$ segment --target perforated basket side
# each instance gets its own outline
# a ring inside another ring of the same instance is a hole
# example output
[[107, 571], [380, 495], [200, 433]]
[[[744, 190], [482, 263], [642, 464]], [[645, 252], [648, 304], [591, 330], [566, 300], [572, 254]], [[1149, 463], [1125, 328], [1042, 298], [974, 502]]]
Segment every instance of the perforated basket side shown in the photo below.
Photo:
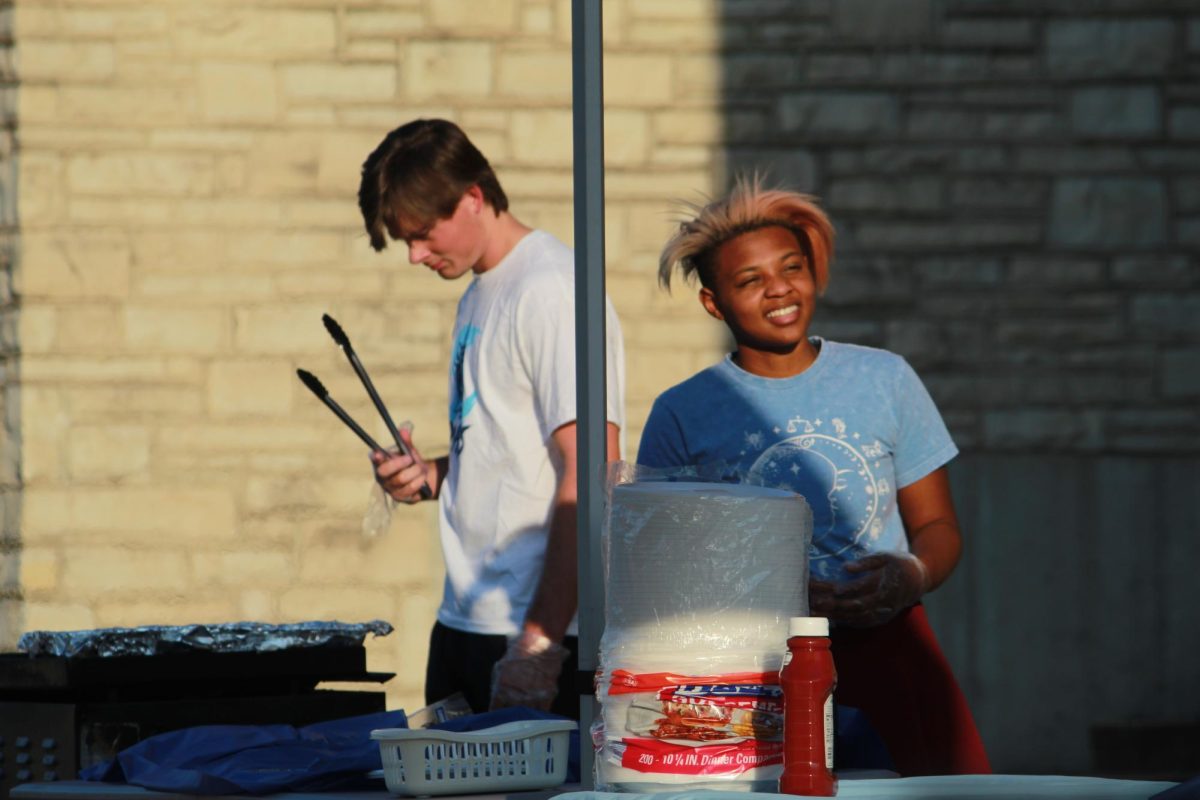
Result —
[[563, 731], [511, 739], [448, 741], [412, 739], [380, 743], [386, 783], [392, 793], [412, 795], [462, 794], [472, 792], [547, 788], [562, 783], [566, 774], [568, 734]]
[[394, 794], [410, 794], [406, 787], [407, 783], [406, 779], [405, 762], [399, 744], [394, 742], [380, 741], [380, 751], [386, 786]]

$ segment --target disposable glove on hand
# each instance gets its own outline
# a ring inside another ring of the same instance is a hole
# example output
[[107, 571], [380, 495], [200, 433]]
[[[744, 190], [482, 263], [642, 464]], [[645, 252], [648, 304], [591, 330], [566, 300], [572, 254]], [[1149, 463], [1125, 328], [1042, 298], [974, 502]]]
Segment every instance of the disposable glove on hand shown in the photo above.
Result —
[[920, 559], [910, 553], [896, 551], [870, 555], [846, 565], [845, 570], [859, 577], [840, 583], [810, 579], [810, 609], [812, 614], [827, 616], [837, 624], [862, 628], [881, 625], [918, 601], [928, 589], [928, 572]]
[[521, 705], [548, 711], [558, 692], [558, 681], [563, 664], [570, 654], [568, 648], [543, 636], [523, 634], [511, 641], [504, 656], [494, 665], [492, 675], [490, 710]]

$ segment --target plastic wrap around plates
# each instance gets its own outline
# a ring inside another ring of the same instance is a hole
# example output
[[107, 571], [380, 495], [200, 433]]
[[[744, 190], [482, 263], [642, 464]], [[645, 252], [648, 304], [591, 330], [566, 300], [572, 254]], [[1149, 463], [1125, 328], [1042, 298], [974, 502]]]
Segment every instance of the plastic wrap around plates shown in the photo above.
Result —
[[788, 619], [807, 614], [808, 552], [812, 534], [812, 515], [803, 497], [787, 491], [737, 484], [650, 481], [612, 486], [605, 529], [606, 623], [600, 651], [602, 723], [595, 734], [597, 785], [633, 791], [677, 790], [681, 784], [757, 791], [774, 785], [781, 759], [780, 729], [782, 705], [776, 679], [786, 647]]
[[780, 668], [789, 617], [806, 613], [808, 550], [812, 534], [811, 512], [802, 497], [790, 492], [748, 485], [681, 482], [648, 482], [619, 485], [612, 489], [605, 543], [607, 605], [601, 659], [643, 672], [677, 668], [680, 653], [711, 654], [714, 660], [704, 668], [705, 675], [731, 657], [735, 669]]

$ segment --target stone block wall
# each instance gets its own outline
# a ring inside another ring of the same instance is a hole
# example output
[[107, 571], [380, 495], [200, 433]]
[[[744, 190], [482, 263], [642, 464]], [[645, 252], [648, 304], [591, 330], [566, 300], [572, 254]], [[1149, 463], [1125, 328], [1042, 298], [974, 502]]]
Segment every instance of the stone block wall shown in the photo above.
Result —
[[[1195, 493], [1185, 488], [1200, 467], [1200, 204], [1200, 90], [1200, 10], [1192, 3], [1156, 0], [1075, 3], [974, 0], [729, 0], [721, 3], [720, 90], [727, 166], [760, 167], [821, 197], [839, 229], [839, 253], [813, 328], [821, 334], [902, 352], [921, 373], [965, 454], [950, 467], [965, 538], [965, 558], [947, 585], [928, 598], [930, 614], [974, 709], [996, 769], [1013, 772], [1108, 772], [1088, 740], [1095, 726], [1123, 726], [1149, 743], [1157, 725], [1183, 727], [1200, 719], [1193, 667], [1200, 655], [1200, 610], [1187, 600], [1198, 520]], [[1190, 775], [1195, 765], [1145, 759], [1141, 775]]]
[[1125, 453], [1142, 455], [1200, 453], [1200, 384], [1195, 376], [1200, 357], [1200, 203], [1200, 96], [1195, 87], [1200, 68], [1199, 16], [1194, 5], [1173, 1], [1058, 3], [857, 0], [795, 3], [730, 0], [722, 4], [722, 97], [728, 160], [739, 167], [759, 166], [822, 197], [838, 228], [840, 253], [816, 330], [901, 352], [920, 370], [964, 450], [987, 452]]
[[13, 290], [13, 273], [16, 238], [15, 123], [16, 81], [13, 54], [12, 6], [10, 2], [0, 3], [0, 650], [11, 645], [11, 634], [19, 625], [20, 614], [19, 545], [20, 477], [19, 440], [20, 400], [18, 386], [17, 300]]
[[[520, 217], [571, 241], [570, 0], [0, 0], [1, 158], [0, 367], [2, 371], [0, 646], [11, 647], [21, 630], [241, 619], [388, 618], [398, 633], [368, 644], [372, 669], [399, 673], [389, 685], [391, 707], [418, 707], [426, 641], [442, 578], [433, 508], [398, 509], [387, 536], [368, 539], [359, 531], [371, 484], [362, 446], [294, 379], [297, 366], [314, 371], [356, 418], [383, 436], [367, 398], [319, 322], [326, 311], [341, 321], [397, 418], [410, 417], [426, 452], [444, 451], [448, 331], [461, 288], [408, 266], [402, 248], [371, 252], [353, 202], [360, 162], [387, 130], [415, 116], [443, 115], [462, 124], [495, 164]], [[839, 253], [815, 331], [904, 353], [922, 373], [967, 457], [952, 476], [970, 530], [964, 567], [930, 603], [1000, 769], [1087, 771], [1087, 724], [1137, 711], [1115, 695], [1140, 646], [1161, 662], [1148, 714], [1165, 714], [1160, 697], [1195, 698], [1175, 685], [1193, 653], [1166, 634], [1200, 624], [1177, 595], [1186, 582], [1168, 554], [1187, 553], [1196, 515], [1174, 492], [1199, 461], [1200, 153], [1200, 14], [1188, 0], [982, 0], [605, 0], [608, 287], [623, 321], [628, 359], [627, 450], [632, 455], [653, 396], [716, 359], [726, 341], [685, 286], [668, 296], [654, 285], [657, 250], [671, 230], [670, 201], [719, 191], [734, 172], [756, 167], [821, 197], [839, 228]], [[1106, 500], [1107, 523], [1062, 509], [1056, 489], [1039, 483], [1027, 506], [1009, 510], [1022, 481], [1059, 476], [1073, 504], [1109, 496], [1128, 474], [1151, 493], [1131, 502], [1177, 504], [1144, 520]], [[997, 657], [1015, 623], [1036, 625], [1055, 607], [1071, 612], [1037, 637], [1043, 660], [1005, 670]], [[1140, 607], [1148, 591], [1155, 611], [1107, 630], [1168, 618], [1151, 638], [1097, 637], [1103, 609]], [[1014, 594], [1037, 536], [1052, 537], [1070, 581], [1046, 567], [1037, 589]], [[1091, 673], [1086, 692], [1043, 680], [1063, 646]], [[1048, 765], [1043, 740], [1023, 735], [1039, 708], [1053, 708], [1063, 758]], [[1127, 559], [1129, 526], [1149, 545], [1130, 576], [1106, 580]]]
[[[372, 669], [399, 673], [389, 686], [391, 705], [419, 708], [428, 629], [440, 596], [442, 568], [433, 506], [397, 509], [389, 535], [367, 539], [360, 531], [372, 484], [364, 448], [295, 378], [297, 366], [317, 373], [339, 402], [381, 439], [387, 436], [358, 381], [320, 323], [324, 312], [340, 321], [397, 419], [411, 418], [425, 453], [445, 452], [448, 334], [463, 283], [447, 284], [408, 263], [402, 246], [376, 255], [367, 244], [355, 202], [360, 162], [389, 129], [417, 116], [443, 116], [461, 123], [494, 163], [521, 219], [572, 240], [570, 1], [558, 0], [188, 0], [176, 3], [18, 0], [14, 9], [19, 57], [20, 315], [17, 336], [3, 340], [20, 349], [21, 450], [23, 514], [13, 516], [5, 573], [20, 616], [6, 622], [0, 640], [10, 648], [21, 630], [241, 619], [387, 618], [398, 632], [368, 645]], [[666, 24], [686, 24], [691, 42], [717, 42], [715, 18], [701, 7], [648, 4], [605, 3], [607, 43], [608, 285], [622, 318], [629, 352], [628, 445], [634, 446], [654, 394], [709, 362], [722, 332], [699, 313], [690, 291], [666, 296], [654, 284], [655, 255], [670, 229], [666, 199], [711, 189], [720, 129], [713, 102], [688, 98], [689, 44], [657, 42]]]

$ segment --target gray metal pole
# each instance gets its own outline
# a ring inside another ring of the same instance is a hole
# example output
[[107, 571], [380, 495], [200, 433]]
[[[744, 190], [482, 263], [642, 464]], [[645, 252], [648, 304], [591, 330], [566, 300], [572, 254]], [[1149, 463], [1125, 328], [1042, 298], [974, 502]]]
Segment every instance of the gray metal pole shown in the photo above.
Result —
[[[581, 675], [595, 672], [603, 619], [604, 591], [601, 564], [600, 535], [603, 499], [599, 483], [606, 460], [606, 415], [603, 109], [601, 0], [572, 0], [572, 37], [576, 325], [576, 361], [578, 490], [579, 670]], [[593, 755], [589, 730], [595, 712], [594, 697], [581, 693], [581, 782], [589, 789], [593, 783]]]

